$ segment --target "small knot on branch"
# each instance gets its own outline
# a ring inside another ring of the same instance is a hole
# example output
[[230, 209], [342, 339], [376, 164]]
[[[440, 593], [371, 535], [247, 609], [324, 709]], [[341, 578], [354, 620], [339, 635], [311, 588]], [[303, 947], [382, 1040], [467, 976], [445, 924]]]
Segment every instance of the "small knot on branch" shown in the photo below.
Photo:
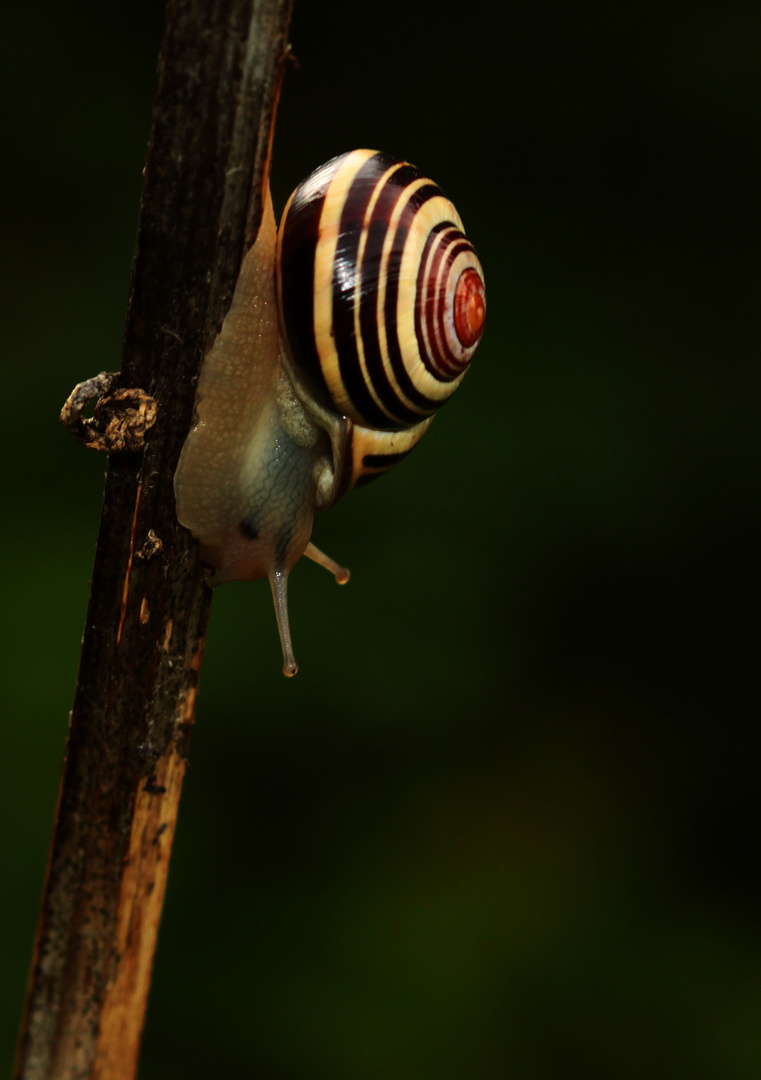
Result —
[[284, 58], [286, 62], [290, 64], [295, 73], [301, 73], [301, 64], [294, 52], [292, 44], [287, 44]]
[[[77, 385], [69, 396], [60, 414], [61, 423], [71, 434], [88, 447], [105, 453], [135, 452], [143, 449], [146, 433], [155, 423], [157, 415], [157, 401], [140, 389], [115, 389], [120, 374], [103, 372], [98, 375]], [[97, 398], [92, 418], [85, 418], [82, 414], [87, 404]]]

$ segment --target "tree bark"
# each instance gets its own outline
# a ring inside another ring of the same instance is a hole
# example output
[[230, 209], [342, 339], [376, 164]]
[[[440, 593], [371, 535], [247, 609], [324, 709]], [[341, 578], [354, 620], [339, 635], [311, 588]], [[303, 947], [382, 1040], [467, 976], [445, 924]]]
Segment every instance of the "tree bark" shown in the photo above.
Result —
[[128, 1079], [135, 1074], [154, 951], [202, 661], [210, 594], [194, 541], [176, 521], [172, 483], [178, 457], [192, 417], [195, 382], [203, 358], [219, 330], [230, 301], [242, 256], [257, 234], [268, 168], [271, 134], [286, 50], [291, 0], [170, 0], [159, 68], [118, 390], [137, 389], [156, 403], [156, 423], [146, 434], [145, 451], [110, 454], [91, 592], [55, 826], [14, 1073], [16, 1080]]

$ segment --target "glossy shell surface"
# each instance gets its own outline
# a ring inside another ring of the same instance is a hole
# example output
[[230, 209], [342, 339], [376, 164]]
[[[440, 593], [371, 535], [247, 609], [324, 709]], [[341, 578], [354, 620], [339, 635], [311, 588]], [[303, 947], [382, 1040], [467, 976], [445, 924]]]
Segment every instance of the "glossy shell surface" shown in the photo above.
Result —
[[397, 431], [412, 428], [433, 415], [456, 389], [467, 370], [482, 333], [485, 315], [485, 293], [481, 266], [454, 207], [437, 186], [408, 163], [371, 150], [358, 150], [334, 159], [316, 171], [296, 189], [285, 209], [278, 234], [278, 291], [283, 330], [288, 342], [288, 360], [318, 405], [374, 431]]

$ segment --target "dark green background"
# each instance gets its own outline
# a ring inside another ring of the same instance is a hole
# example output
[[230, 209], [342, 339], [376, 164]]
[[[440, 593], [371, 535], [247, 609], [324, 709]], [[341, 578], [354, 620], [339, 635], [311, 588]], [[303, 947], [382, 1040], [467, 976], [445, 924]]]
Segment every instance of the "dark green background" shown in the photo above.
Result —
[[[414, 160], [454, 198], [483, 260], [489, 291], [488, 331], [471, 375], [407, 464], [316, 520], [315, 541], [354, 571], [345, 590], [309, 563], [291, 577], [292, 619], [301, 673], [285, 682], [267, 583], [227, 585], [217, 593], [144, 1043], [141, 1080], [219, 1076], [290, 1080], [635, 1080], [756, 1080], [761, 1073], [761, 896], [758, 705], [758, 242], [751, 232], [759, 201], [759, 8], [755, 2], [538, 2], [498, 5], [297, 0], [292, 39], [301, 69], [287, 74], [274, 155], [275, 204], [316, 164], [355, 145], [382, 148]], [[0, 40], [2, 138], [2, 779], [0, 783], [0, 1069], [9, 1067], [34, 928], [86, 605], [105, 462], [59, 430], [56, 413], [74, 383], [118, 362], [162, 15], [160, 3], [45, 2], [7, 11]]]

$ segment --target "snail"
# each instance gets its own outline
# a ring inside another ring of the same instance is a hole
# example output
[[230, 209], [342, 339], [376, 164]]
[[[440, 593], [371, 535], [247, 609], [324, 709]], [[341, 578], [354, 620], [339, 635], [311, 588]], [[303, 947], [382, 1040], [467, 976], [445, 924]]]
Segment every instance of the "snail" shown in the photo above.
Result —
[[178, 520], [199, 540], [201, 558], [218, 569], [211, 583], [270, 578], [287, 676], [296, 672], [287, 608], [287, 579], [292, 566], [303, 554], [329, 569], [341, 584], [350, 574], [310, 543], [314, 510], [331, 506], [341, 495], [382, 475], [411, 451], [464, 376], [484, 329], [485, 297], [482, 269], [457, 213], [440, 189], [409, 163], [375, 151], [357, 150], [332, 159], [305, 179], [289, 198], [277, 233], [269, 191], [257, 240], [244, 257], [228, 314], [200, 372], [193, 425], [183, 447], [175, 477]]

